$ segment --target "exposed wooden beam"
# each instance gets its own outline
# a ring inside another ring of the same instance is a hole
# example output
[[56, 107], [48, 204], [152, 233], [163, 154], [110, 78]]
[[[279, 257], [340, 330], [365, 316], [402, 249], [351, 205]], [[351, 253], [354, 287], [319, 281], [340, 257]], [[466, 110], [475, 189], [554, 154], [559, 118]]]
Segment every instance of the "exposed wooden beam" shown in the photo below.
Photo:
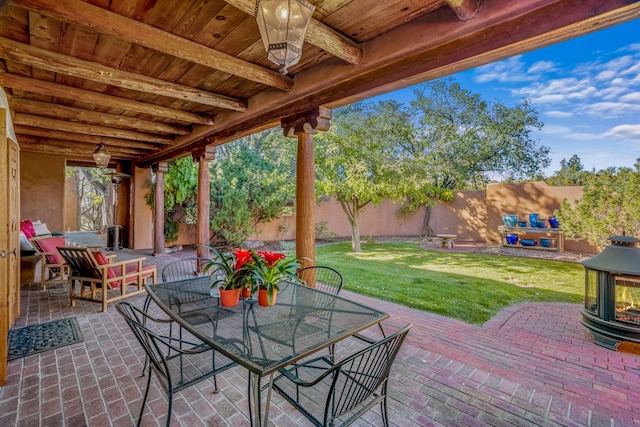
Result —
[[[317, 19], [312, 18], [306, 31], [305, 41], [351, 64], [359, 64], [362, 58], [362, 51], [359, 45], [353, 41], [329, 27]], [[229, 4], [250, 15], [255, 16], [256, 0], [224, 0]]]
[[[45, 138], [41, 138], [25, 135], [16, 135], [20, 142], [20, 149], [26, 151], [36, 151], [47, 152], [51, 154], [82, 155], [87, 156], [91, 156], [95, 148], [84, 144]], [[109, 151], [114, 158], [129, 158], [133, 159], [141, 155], [141, 151], [126, 149], [115, 147], [109, 147]]]
[[186, 135], [190, 134], [190, 129], [180, 126], [149, 121], [120, 115], [99, 112], [65, 106], [57, 104], [44, 102], [21, 98], [12, 97], [10, 100], [10, 105], [13, 111], [27, 114], [47, 116], [59, 119], [68, 119], [81, 122], [98, 124], [110, 127], [125, 127], [147, 132]]
[[51, 96], [99, 105], [105, 107], [133, 111], [179, 122], [195, 123], [205, 125], [210, 125], [214, 122], [212, 118], [185, 111], [153, 104], [131, 100], [78, 88], [17, 75], [4, 72], [0, 70], [0, 86], [43, 95]]
[[160, 148], [159, 144], [148, 143], [124, 139], [104, 137], [100, 136], [66, 132], [58, 130], [47, 129], [21, 125], [14, 125], [15, 132], [24, 135], [28, 135], [60, 140], [88, 143], [95, 147], [101, 142], [110, 147], [126, 147], [146, 150], [151, 151], [156, 151]]
[[199, 44], [134, 20], [129, 19], [109, 11], [78, 0], [11, 0], [10, 4], [19, 7], [26, 8], [38, 13], [51, 14], [57, 18], [91, 28], [101, 33], [108, 34], [126, 41], [137, 44], [195, 63], [215, 69], [256, 82], [284, 90], [291, 90], [293, 86], [293, 80], [274, 71]]
[[172, 142], [172, 138], [139, 132], [102, 126], [78, 123], [53, 119], [21, 113], [16, 113], [13, 118], [14, 124], [49, 129], [55, 129], [68, 132], [93, 135], [135, 140], [139, 141], [163, 143], [168, 144]]
[[0, 57], [30, 66], [110, 85], [146, 93], [150, 93], [196, 103], [237, 111], [246, 111], [246, 101], [216, 94], [194, 88], [108, 67], [99, 64], [52, 52], [26, 44], [20, 43], [0, 36]]
[[445, 0], [451, 9], [455, 12], [459, 19], [463, 21], [467, 21], [473, 18], [476, 14], [479, 8], [480, 4], [480, 0]]

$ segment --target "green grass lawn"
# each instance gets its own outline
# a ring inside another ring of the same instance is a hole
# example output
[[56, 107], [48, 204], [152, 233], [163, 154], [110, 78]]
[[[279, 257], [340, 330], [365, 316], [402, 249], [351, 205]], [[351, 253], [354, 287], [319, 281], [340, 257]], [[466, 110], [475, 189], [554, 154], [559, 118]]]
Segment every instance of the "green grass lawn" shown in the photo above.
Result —
[[454, 252], [423, 249], [416, 243], [396, 243], [362, 244], [362, 253], [352, 253], [350, 242], [322, 246], [317, 248], [317, 264], [331, 266], [342, 273], [347, 290], [454, 318], [473, 324], [482, 324], [506, 306], [524, 302], [559, 302], [582, 303], [584, 298], [584, 269], [580, 264], [498, 255]]

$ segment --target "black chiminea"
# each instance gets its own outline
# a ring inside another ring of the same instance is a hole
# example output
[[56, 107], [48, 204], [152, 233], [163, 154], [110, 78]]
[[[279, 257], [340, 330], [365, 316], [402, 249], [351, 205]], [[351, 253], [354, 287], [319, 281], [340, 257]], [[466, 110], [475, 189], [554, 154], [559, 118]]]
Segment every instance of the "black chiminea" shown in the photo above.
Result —
[[593, 333], [594, 343], [615, 350], [621, 342], [626, 341], [640, 343], [640, 248], [636, 246], [640, 240], [629, 236], [612, 236], [607, 239], [612, 243], [599, 254], [582, 262], [585, 268], [585, 306], [582, 312], [582, 323]]

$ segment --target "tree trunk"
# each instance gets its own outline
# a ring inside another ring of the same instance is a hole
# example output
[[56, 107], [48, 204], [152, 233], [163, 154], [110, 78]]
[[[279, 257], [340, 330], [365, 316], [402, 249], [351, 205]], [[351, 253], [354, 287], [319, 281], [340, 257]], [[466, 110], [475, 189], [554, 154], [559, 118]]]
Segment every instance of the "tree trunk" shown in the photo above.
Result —
[[359, 224], [359, 208], [357, 200], [353, 200], [352, 215], [351, 225], [352, 229], [352, 252], [362, 252], [361, 246]]
[[426, 210], [424, 219], [423, 224], [422, 233], [421, 237], [428, 236], [432, 236], [436, 233], [432, 230], [429, 224], [430, 222], [431, 210], [431, 206], [428, 204], [425, 205]]

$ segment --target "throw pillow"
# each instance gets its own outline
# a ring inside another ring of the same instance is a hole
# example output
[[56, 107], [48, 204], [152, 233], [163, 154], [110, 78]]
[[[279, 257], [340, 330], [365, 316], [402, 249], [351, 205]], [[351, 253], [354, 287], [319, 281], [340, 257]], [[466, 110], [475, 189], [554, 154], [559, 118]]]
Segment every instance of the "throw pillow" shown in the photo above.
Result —
[[64, 237], [58, 236], [57, 237], [53, 237], [38, 239], [34, 240], [43, 252], [51, 253], [51, 255], [47, 255], [47, 263], [52, 264], [61, 264], [63, 260], [56, 247], [62, 247], [66, 245], [65, 242]]
[[37, 236], [51, 234], [45, 223], [41, 223], [39, 224], [33, 224], [34, 229], [36, 237]]

